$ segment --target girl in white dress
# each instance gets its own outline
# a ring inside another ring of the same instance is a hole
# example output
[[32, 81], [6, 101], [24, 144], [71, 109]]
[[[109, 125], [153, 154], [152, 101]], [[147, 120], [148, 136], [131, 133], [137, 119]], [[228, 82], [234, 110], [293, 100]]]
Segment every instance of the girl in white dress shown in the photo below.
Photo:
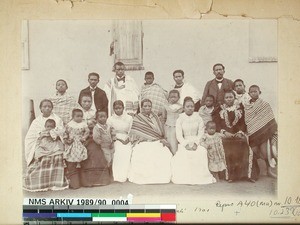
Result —
[[114, 114], [108, 118], [107, 123], [110, 126], [114, 128], [116, 135], [116, 140], [114, 144], [115, 151], [114, 155], [114, 159], [112, 167], [113, 173], [114, 181], [123, 182], [127, 180], [130, 163], [130, 161], [132, 150], [132, 146], [128, 136], [133, 120], [132, 116], [128, 115], [127, 113], [123, 113], [124, 111], [124, 103], [120, 100], [118, 100], [113, 103]]
[[171, 163], [172, 171], [172, 182], [178, 184], [207, 184], [217, 182], [213, 176], [210, 172], [208, 168], [208, 164], [207, 153], [205, 148], [199, 145], [200, 139], [204, 133], [204, 126], [203, 121], [197, 112], [194, 112], [194, 102], [191, 97], [186, 97], [183, 104], [184, 112], [179, 117], [176, 122], [176, 136], [179, 143], [178, 150], [173, 158]]

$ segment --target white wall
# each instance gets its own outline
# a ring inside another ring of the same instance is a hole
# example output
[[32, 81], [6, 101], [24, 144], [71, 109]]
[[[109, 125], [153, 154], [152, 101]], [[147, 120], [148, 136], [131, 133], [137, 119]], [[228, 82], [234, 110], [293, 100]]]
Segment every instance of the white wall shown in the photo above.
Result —
[[[225, 77], [233, 80], [239, 78], [243, 79], [248, 87], [252, 84], [260, 85], [263, 93], [261, 97], [270, 102], [275, 112], [277, 112], [277, 63], [248, 63], [249, 53], [249, 20], [185, 20], [143, 21], [144, 43], [144, 71], [126, 72], [135, 78], [139, 86], [143, 84], [144, 73], [149, 70], [154, 71], [156, 81], [168, 90], [173, 83], [172, 72], [176, 69], [181, 69], [185, 71], [186, 80], [193, 83], [201, 95], [207, 81], [213, 79], [212, 68], [213, 64], [220, 62], [225, 65]], [[68, 83], [70, 93], [77, 97], [80, 90], [87, 86], [87, 75], [91, 72], [97, 72], [101, 75], [100, 88], [112, 75], [113, 57], [109, 55], [109, 47], [112, 41], [111, 26], [111, 21], [29, 21], [29, 50], [30, 70], [23, 70], [23, 99], [34, 98], [37, 102], [43, 98], [49, 97], [55, 93], [55, 82], [59, 79], [65, 79]]]

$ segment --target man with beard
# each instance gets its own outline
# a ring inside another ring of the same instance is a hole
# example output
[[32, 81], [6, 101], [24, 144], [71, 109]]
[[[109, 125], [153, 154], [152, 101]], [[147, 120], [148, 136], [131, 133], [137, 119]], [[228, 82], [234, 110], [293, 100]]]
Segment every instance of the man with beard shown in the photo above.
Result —
[[205, 100], [207, 95], [211, 95], [214, 96], [215, 101], [215, 105], [220, 105], [224, 103], [224, 94], [225, 92], [233, 89], [233, 82], [229, 79], [223, 77], [225, 72], [225, 68], [223, 64], [218, 63], [213, 66], [213, 72], [215, 76], [215, 79], [208, 81], [205, 87], [202, 98], [201, 105], [205, 105]]

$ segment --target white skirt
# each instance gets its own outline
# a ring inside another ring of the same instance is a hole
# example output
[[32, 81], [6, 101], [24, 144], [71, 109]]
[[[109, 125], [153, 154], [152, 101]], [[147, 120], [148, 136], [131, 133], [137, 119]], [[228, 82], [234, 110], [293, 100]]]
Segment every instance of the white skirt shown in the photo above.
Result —
[[213, 176], [210, 172], [208, 168], [208, 162], [206, 149], [200, 145], [195, 151], [190, 151], [185, 149], [184, 145], [179, 145], [178, 150], [174, 156], [171, 163], [172, 171], [172, 182], [176, 184], [208, 184], [216, 182], [215, 178]]
[[141, 184], [169, 183], [171, 178], [171, 162], [172, 154], [168, 148], [163, 146], [158, 140], [154, 142], [143, 142], [136, 144], [133, 150], [131, 160], [131, 164], [129, 172], [129, 181], [134, 183]]
[[122, 144], [120, 141], [116, 141], [114, 144], [115, 149], [112, 167], [114, 181], [123, 182], [125, 182], [126, 181], [128, 177], [128, 173], [130, 165], [130, 161], [132, 152], [132, 146], [130, 142], [126, 145]]

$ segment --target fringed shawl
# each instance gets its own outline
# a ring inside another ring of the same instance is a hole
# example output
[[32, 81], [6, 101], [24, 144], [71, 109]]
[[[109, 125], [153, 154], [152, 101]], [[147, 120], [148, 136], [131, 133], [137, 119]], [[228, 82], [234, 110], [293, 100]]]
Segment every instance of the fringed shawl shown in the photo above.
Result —
[[130, 133], [129, 134], [132, 141], [154, 141], [159, 140], [164, 138], [164, 132], [163, 127], [158, 117], [158, 116], [153, 113], [150, 114], [152, 118], [149, 118], [141, 113], [140, 113], [134, 117], [133, 122]]

